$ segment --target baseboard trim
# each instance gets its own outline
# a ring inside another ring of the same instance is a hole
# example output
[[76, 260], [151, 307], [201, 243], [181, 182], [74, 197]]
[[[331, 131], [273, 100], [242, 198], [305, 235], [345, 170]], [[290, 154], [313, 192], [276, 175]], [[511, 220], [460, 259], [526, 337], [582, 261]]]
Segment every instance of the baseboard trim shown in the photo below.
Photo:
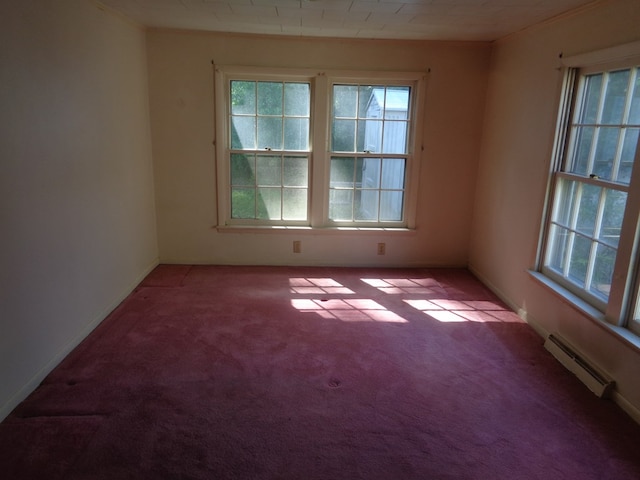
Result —
[[34, 375], [13, 395], [4, 403], [0, 409], [0, 421], [2, 421], [30, 394], [34, 391], [52, 370], [76, 347], [114, 310], [119, 306], [154, 268], [159, 265], [159, 260], [157, 257], [152, 263], [147, 266], [139, 276], [124, 289], [121, 292], [113, 301], [98, 314], [72, 339], [46, 364]]
[[622, 395], [615, 389], [610, 393], [610, 399], [612, 400], [626, 413], [637, 423], [640, 424], [640, 409], [639, 409], [631, 403]]
[[[470, 272], [515, 312], [528, 324], [544, 339], [548, 337], [550, 333], [540, 326], [528, 313], [513, 302], [498, 288], [470, 264], [468, 268]], [[610, 393], [609, 398], [637, 423], [640, 424], [640, 409], [627, 400], [622, 394], [614, 388]]]
[[545, 329], [525, 310], [515, 303], [503, 292], [494, 284], [490, 281], [482, 274], [471, 265], [470, 264], [467, 268], [476, 278], [488, 288], [510, 308], [517, 313], [519, 317], [532, 327], [544, 340], [551, 334]]

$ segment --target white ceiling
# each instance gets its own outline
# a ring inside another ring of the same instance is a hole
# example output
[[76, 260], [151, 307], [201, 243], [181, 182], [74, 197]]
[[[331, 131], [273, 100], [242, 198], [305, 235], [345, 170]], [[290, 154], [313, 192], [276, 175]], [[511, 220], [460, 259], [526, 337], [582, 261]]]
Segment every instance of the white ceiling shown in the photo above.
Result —
[[578, 7], [599, 2], [592, 0], [99, 0], [105, 5], [146, 26], [223, 32], [326, 37], [487, 41], [495, 40]]

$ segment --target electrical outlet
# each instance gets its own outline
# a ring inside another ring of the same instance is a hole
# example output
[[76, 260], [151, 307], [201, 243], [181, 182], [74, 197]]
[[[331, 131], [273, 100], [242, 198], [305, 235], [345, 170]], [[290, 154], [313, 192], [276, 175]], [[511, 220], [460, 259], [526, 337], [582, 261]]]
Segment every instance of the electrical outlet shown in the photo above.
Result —
[[301, 241], [299, 240], [295, 240], [297, 241], [293, 241], [293, 253], [301, 253]]
[[377, 246], [377, 254], [380, 255], [385, 255], [386, 251], [386, 244], [384, 243], [378, 243]]

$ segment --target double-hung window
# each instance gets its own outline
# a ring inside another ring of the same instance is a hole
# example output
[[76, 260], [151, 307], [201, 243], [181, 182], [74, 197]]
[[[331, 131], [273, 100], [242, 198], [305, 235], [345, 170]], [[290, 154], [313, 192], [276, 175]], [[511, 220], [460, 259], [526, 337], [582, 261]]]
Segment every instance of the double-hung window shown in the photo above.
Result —
[[332, 88], [331, 145], [331, 163], [329, 209], [329, 219], [335, 223], [354, 222], [403, 222], [407, 156], [410, 127], [411, 86], [346, 84], [334, 84]]
[[231, 80], [229, 84], [229, 184], [230, 218], [236, 220], [262, 220], [276, 223], [289, 222], [294, 223], [307, 221], [308, 215], [311, 83], [308, 81], [290, 80]]
[[637, 281], [638, 217], [640, 210], [640, 170], [637, 166], [638, 142], [640, 127], [640, 76], [637, 62], [588, 68], [571, 68], [567, 70], [564, 99], [560, 114], [560, 126], [556, 143], [556, 168], [552, 175], [550, 210], [547, 215], [540, 266], [540, 270], [545, 276], [566, 289], [600, 312], [602, 318], [614, 325], [634, 328], [636, 315], [632, 314]]
[[215, 95], [216, 107], [216, 148], [218, 215], [218, 228], [251, 227], [365, 228], [408, 229], [414, 228], [421, 135], [420, 108], [424, 94], [424, 73], [347, 73], [217, 66]]

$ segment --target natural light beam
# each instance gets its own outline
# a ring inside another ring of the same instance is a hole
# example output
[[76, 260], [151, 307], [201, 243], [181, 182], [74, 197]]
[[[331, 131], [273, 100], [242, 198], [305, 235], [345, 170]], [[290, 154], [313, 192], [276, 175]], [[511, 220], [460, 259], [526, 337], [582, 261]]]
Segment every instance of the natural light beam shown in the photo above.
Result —
[[518, 315], [510, 311], [500, 304], [488, 301], [463, 301], [444, 299], [404, 299], [403, 301], [412, 307], [423, 312], [430, 317], [444, 323], [474, 322], [479, 323], [503, 322], [510, 323], [522, 323], [523, 321]]
[[419, 279], [398, 278], [394, 279], [366, 278], [362, 278], [361, 281], [370, 286], [373, 287], [386, 294], [395, 295], [405, 294], [418, 295], [424, 295], [441, 294], [445, 291], [440, 284], [434, 280], [429, 278]]
[[314, 313], [325, 319], [335, 319], [347, 322], [364, 322], [407, 323], [407, 320], [371, 299], [294, 299], [291, 299], [291, 305], [302, 313]]
[[356, 294], [352, 290], [348, 288], [331, 278], [289, 278], [289, 284], [291, 288], [291, 293], [302, 294], [340, 294], [349, 295]]

